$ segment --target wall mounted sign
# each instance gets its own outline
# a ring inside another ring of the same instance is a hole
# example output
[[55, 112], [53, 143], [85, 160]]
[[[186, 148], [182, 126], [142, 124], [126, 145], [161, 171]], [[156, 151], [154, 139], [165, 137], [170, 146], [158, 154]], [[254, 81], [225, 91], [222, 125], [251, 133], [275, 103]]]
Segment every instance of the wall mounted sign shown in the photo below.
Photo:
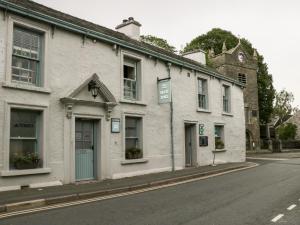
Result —
[[208, 136], [199, 136], [199, 146], [204, 147], [204, 146], [208, 146]]
[[167, 79], [158, 80], [158, 90], [159, 104], [170, 103], [171, 101], [171, 82], [169, 78]]
[[205, 132], [204, 128], [204, 124], [199, 124], [199, 135], [204, 135], [204, 130]]
[[111, 132], [114, 133], [120, 133], [120, 119], [116, 118], [112, 118], [111, 121]]

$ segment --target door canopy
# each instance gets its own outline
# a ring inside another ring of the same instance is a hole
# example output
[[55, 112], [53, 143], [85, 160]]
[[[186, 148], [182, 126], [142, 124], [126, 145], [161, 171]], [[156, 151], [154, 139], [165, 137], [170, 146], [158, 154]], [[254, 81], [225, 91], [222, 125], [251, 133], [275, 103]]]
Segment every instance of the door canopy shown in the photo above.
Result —
[[[67, 118], [71, 119], [72, 118], [73, 110], [73, 106], [77, 104], [78, 105], [82, 105], [97, 106], [105, 108], [106, 112], [106, 119], [108, 120], [110, 119], [110, 115], [113, 109], [117, 104], [115, 97], [113, 95], [103, 82], [101, 82], [98, 75], [97, 74], [93, 74], [92, 76], [83, 82], [80, 86], [73, 90], [67, 96], [60, 99], [60, 100], [64, 105], [65, 103], [66, 110], [66, 114]], [[91, 82], [96, 85], [98, 91], [98, 95], [95, 99], [90, 92], [89, 87], [89, 85]]]

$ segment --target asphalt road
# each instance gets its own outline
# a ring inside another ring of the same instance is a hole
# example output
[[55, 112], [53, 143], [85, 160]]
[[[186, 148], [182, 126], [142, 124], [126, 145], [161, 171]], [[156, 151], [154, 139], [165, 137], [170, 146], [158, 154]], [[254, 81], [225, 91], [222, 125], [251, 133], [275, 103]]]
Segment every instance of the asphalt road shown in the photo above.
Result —
[[[181, 224], [192, 225], [266, 225], [271, 224], [300, 225], [300, 215], [299, 211], [300, 205], [300, 159], [292, 159], [285, 161], [257, 161], [262, 163], [259, 167], [207, 179], [134, 195], [107, 200], [59, 209], [52, 210], [0, 220], [0, 224], [11, 225], [85, 225], [94, 225], [98, 224], [109, 225], [177, 225]], [[280, 215], [284, 215], [274, 223], [270, 221]], [[286, 209], [293, 204], [297, 205], [291, 210]]]

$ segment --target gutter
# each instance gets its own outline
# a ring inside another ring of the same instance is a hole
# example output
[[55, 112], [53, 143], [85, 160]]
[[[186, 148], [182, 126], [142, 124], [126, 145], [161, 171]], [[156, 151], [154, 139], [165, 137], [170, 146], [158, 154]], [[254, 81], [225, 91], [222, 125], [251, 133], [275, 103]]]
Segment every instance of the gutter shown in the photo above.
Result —
[[109, 43], [116, 44], [123, 47], [146, 54], [153, 56], [157, 58], [185, 68], [198, 71], [232, 83], [244, 88], [245, 86], [233, 79], [224, 76], [208, 69], [191, 63], [185, 62], [157, 52], [140, 46], [135, 45], [119, 39], [99, 32], [82, 27], [75, 24], [64, 21], [41, 13], [28, 9], [12, 3], [4, 0], [0, 0], [0, 8], [9, 11], [25, 16], [45, 22], [65, 29], [71, 31], [85, 35], [86, 37], [95, 38]]

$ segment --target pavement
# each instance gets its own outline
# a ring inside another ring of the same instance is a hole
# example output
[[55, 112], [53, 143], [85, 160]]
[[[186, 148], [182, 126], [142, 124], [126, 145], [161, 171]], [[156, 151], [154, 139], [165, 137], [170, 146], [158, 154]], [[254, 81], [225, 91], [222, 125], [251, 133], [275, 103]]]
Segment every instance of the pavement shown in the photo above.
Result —
[[234, 163], [222, 164], [215, 166], [206, 166], [175, 171], [173, 172], [165, 172], [133, 177], [113, 180], [105, 180], [100, 182], [80, 183], [51, 187], [34, 189], [30, 188], [14, 191], [0, 192], [0, 212], [4, 213], [39, 207], [56, 204], [64, 202], [68, 202], [85, 199], [102, 196], [140, 189], [150, 187], [182, 181], [199, 177], [206, 176], [253, 166], [253, 164], [245, 162], [246, 163]]
[[250, 152], [250, 151], [246, 153], [247, 158], [254, 158], [271, 159], [287, 159], [300, 158], [300, 151], [289, 151], [288, 150], [278, 153], [273, 153], [269, 151], [254, 152]]
[[203, 224], [208, 225], [271, 225], [275, 224], [300, 225], [300, 215], [299, 211], [300, 205], [300, 158], [292, 158], [284, 160], [266, 160], [267, 162], [256, 167], [225, 174], [221, 176], [213, 176], [208, 179], [197, 180], [150, 191], [140, 192], [130, 195], [120, 195], [110, 199], [104, 198], [91, 202], [86, 201], [81, 204], [60, 208], [52, 208], [48, 210], [25, 214], [7, 218], [0, 219], [0, 225], [62, 225], [87, 225], [91, 224], [104, 225], [195, 225]]

